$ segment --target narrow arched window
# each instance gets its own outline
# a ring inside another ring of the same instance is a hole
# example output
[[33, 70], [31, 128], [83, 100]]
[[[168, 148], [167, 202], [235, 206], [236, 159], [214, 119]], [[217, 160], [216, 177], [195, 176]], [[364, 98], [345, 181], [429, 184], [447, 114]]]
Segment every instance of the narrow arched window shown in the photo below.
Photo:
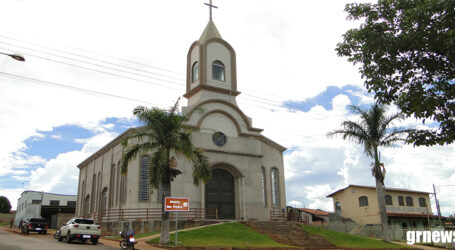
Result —
[[272, 206], [274, 207], [278, 207], [280, 202], [279, 199], [280, 199], [279, 194], [279, 174], [277, 169], [276, 168], [272, 168], [271, 171], [271, 175], [272, 201]]
[[411, 207], [415, 205], [413, 205], [413, 201], [412, 197], [408, 196], [406, 198], [406, 206], [411, 206]]
[[111, 169], [110, 175], [109, 190], [110, 188], [109, 197], [109, 207], [112, 207], [113, 205], [114, 197], [114, 193], [115, 187], [114, 189], [115, 181], [115, 176], [116, 169], [115, 164], [112, 164]]
[[360, 207], [364, 206], [368, 206], [368, 197], [366, 196], [363, 196], [359, 197], [359, 205]]
[[198, 79], [199, 75], [199, 69], [198, 62], [194, 62], [193, 66], [192, 67], [192, 77], [191, 75], [192, 82], [194, 82], [198, 81], [199, 77]]
[[150, 188], [149, 173], [149, 166], [150, 160], [149, 156], [143, 156], [142, 158], [141, 156], [140, 167], [140, 171], [139, 196], [139, 200], [142, 201], [148, 201], [149, 199]]
[[265, 180], [266, 182], [266, 177], [265, 168], [263, 167], [261, 167], [261, 181], [262, 187], [261, 185], [262, 191], [263, 206], [265, 207], [267, 206], [266, 191], [266, 185]]
[[389, 195], [385, 195], [385, 201], [386, 205], [393, 205], [392, 201], [392, 197]]
[[109, 188], [105, 187], [102, 192], [102, 203], [101, 210], [102, 210], [104, 214], [107, 209], [108, 197], [108, 189]]
[[425, 198], [421, 197], [419, 199], [419, 206], [422, 207], [426, 207], [426, 203]]
[[225, 81], [225, 67], [223, 63], [221, 61], [217, 60], [212, 63], [212, 78], [216, 80], [223, 81]]
[[85, 199], [84, 209], [83, 214], [84, 217], [88, 217], [88, 215], [90, 212], [90, 195], [87, 195]]

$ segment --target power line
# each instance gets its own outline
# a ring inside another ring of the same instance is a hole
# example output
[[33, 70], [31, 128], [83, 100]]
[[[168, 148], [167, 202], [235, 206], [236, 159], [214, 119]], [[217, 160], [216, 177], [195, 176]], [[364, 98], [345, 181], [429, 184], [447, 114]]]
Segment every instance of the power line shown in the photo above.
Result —
[[[133, 61], [111, 56], [96, 52], [80, 48], [69, 46], [70, 48], [90, 53], [94, 54], [113, 59], [130, 63], [138, 65], [145, 67], [153, 68], [159, 70], [179, 75], [185, 75], [180, 72], [178, 72], [158, 67]], [[66, 51], [48, 47], [39, 44], [26, 41], [19, 39], [6, 36], [0, 34], [0, 38], [1, 37], [11, 40], [18, 41], [23, 43], [27, 43], [32, 45], [40, 47], [54, 50], [64, 52], [62, 53], [67, 53], [71, 54], [71, 52], [66, 52]], [[75, 54], [74, 52], [74, 55], [82, 56], [81, 55]], [[99, 59], [95, 59], [93, 60], [97, 60]]]
[[88, 94], [93, 94], [111, 97], [125, 100], [130, 101], [145, 103], [152, 105], [161, 106], [154, 103], [150, 102], [133, 98], [107, 93], [93, 90], [85, 89], [67, 85], [62, 84], [53, 82], [36, 79], [18, 75], [1, 72], [0, 73], [2, 75], [12, 78], [30, 82], [43, 85], [65, 88], [65, 89], [77, 91], [82, 92]]
[[[152, 79], [160, 81], [161, 80], [166, 82], [184, 86], [184, 79], [176, 78], [160, 74], [161, 76], [165, 77], [174, 78], [172, 79], [182, 80], [182, 82], [179, 82], [164, 80], [132, 72], [121, 70], [109, 67], [80, 60], [49, 53], [44, 51], [40, 51], [22, 46], [14, 45], [15, 44], [5, 43], [0, 41], [0, 42], [11, 46], [15, 46], [21, 48], [38, 52], [50, 55], [64, 58], [68, 60], [75, 60], [80, 62], [89, 64], [100, 67], [104, 67], [113, 70], [117, 70], [126, 73], [136, 75], [143, 77], [149, 77]], [[26, 42], [22, 40], [7, 37], [9, 39], [20, 41], [24, 43], [28, 43], [37, 46], [77, 56], [106, 63], [120, 67], [125, 67], [129, 69], [145, 72], [152, 74], [154, 74], [153, 72], [145, 71], [135, 68], [113, 63], [104, 60], [100, 60], [96, 58], [90, 57], [85, 56], [62, 50], [55, 49], [29, 42]], [[278, 105], [274, 105], [276, 106], [282, 107], [283, 103], [282, 101], [275, 101], [268, 98], [253, 95], [248, 93], [244, 93], [244, 94], [253, 98], [256, 98], [265, 104], [268, 102], [270, 102]], [[296, 105], [287, 103], [287, 108], [303, 111], [303, 107]], [[259, 92], [270, 96], [274, 96], [282, 99], [286, 99], [284, 97], [280, 97], [272, 94], [267, 93]], [[320, 104], [312, 102], [306, 102], [316, 105], [320, 105]], [[66, 64], [71, 66], [80, 67], [76, 65], [70, 64]], [[63, 63], [63, 62], [53, 60], [54, 62]], [[38, 57], [40, 58], [49, 60], [48, 58]], [[6, 37], [4, 36], [0, 35], [0, 37]], [[29, 56], [35, 56], [34, 54]], [[332, 108], [336, 110], [338, 108]], [[88, 68], [83, 67], [84, 69]]]

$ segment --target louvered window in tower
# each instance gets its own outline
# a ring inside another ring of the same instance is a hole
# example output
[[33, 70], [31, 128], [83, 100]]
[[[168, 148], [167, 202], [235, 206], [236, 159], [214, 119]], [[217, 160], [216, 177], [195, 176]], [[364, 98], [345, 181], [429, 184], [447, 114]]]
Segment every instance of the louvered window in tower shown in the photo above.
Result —
[[279, 205], [279, 178], [278, 171], [276, 168], [272, 168], [271, 173], [271, 177], [272, 195], [272, 206], [274, 207], [278, 207]]
[[140, 173], [139, 194], [139, 200], [142, 201], [148, 201], [149, 199], [150, 188], [149, 175], [149, 163], [150, 159], [149, 156], [144, 156], [141, 158], [140, 165]]

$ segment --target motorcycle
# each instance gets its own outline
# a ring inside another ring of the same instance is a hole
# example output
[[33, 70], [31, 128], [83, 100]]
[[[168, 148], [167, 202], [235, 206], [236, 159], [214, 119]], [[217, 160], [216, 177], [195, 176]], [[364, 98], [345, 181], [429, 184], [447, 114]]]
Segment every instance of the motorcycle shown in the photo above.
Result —
[[125, 232], [121, 232], [119, 233], [122, 238], [122, 239], [119, 243], [121, 248], [124, 249], [134, 250], [135, 249], [134, 246], [137, 242], [134, 237], [135, 233], [134, 230], [128, 230]]
[[55, 240], [56, 239], [59, 239], [60, 235], [60, 230], [59, 230], [55, 232], [53, 236]]

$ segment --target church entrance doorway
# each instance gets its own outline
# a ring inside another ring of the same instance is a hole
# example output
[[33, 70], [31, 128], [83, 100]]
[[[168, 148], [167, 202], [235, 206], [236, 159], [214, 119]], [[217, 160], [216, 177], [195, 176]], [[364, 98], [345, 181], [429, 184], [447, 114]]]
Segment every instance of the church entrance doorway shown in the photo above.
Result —
[[213, 169], [211, 178], [208, 182], [205, 187], [206, 197], [205, 196], [206, 204], [206, 208], [211, 209], [217, 209], [218, 217], [220, 219], [235, 219], [235, 200], [234, 181], [234, 177], [230, 173], [225, 170], [221, 169]]

